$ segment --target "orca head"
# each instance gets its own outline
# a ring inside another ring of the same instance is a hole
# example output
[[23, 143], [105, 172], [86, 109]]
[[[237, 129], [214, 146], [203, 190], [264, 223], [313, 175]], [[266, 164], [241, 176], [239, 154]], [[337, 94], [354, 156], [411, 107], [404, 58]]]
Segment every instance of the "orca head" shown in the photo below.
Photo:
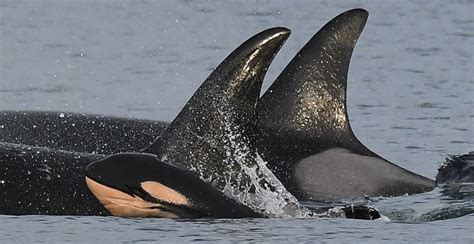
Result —
[[157, 171], [160, 174], [152, 176], [150, 173], [156, 170], [158, 161], [155, 156], [143, 154], [122, 154], [120, 155], [114, 155], [102, 160], [90, 164], [86, 169], [86, 183], [90, 190], [103, 205], [107, 209], [115, 216], [132, 217], [190, 217], [192, 214], [182, 210], [189, 209], [191, 203], [189, 199], [180, 192], [166, 185], [159, 181], [161, 171]]
[[155, 155], [138, 153], [117, 154], [91, 164], [86, 169], [86, 182], [89, 189], [112, 215], [124, 217], [150, 217], [181, 218], [210, 217], [227, 218], [260, 217], [255, 212], [231, 199], [227, 198], [219, 191], [201, 180], [192, 173], [169, 164], [159, 161]]

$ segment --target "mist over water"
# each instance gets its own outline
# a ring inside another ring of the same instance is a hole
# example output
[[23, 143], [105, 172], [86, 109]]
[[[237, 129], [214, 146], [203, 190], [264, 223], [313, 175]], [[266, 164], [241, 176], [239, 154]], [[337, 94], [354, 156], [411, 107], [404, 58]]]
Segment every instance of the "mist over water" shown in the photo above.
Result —
[[[272, 26], [284, 26], [292, 29], [292, 34], [271, 65], [263, 87], [263, 92], [298, 51], [321, 26], [340, 13], [354, 7], [361, 7], [370, 11], [369, 19], [353, 53], [348, 80], [348, 111], [352, 128], [361, 141], [376, 153], [403, 167], [432, 179], [447, 155], [467, 153], [474, 150], [474, 78], [474, 32], [473, 3], [469, 1], [389, 2], [343, 1], [258, 1], [254, 2], [134, 1], [109, 2], [63, 1], [1, 1], [0, 6], [0, 110], [44, 110], [88, 113], [171, 121], [209, 73], [239, 44], [255, 33]], [[365, 221], [342, 219], [280, 219], [204, 220], [132, 219], [109, 217], [27, 216], [0, 216], [0, 242], [118, 242], [253, 241], [291, 241], [378, 242], [383, 240], [395, 242], [431, 241], [448, 242], [473, 242], [473, 195], [447, 195], [438, 188], [429, 193], [391, 198], [372, 198], [367, 201], [390, 220]], [[282, 201], [266, 202], [269, 208]], [[303, 203], [310, 206], [318, 203]]]

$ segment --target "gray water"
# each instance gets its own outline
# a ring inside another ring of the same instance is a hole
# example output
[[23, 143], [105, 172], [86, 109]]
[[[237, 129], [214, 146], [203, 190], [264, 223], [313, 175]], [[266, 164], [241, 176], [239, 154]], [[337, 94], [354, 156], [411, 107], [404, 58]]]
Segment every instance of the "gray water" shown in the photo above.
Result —
[[[171, 121], [208, 74], [239, 44], [258, 31], [275, 26], [284, 26], [292, 29], [292, 34], [270, 68], [264, 84], [264, 91], [294, 55], [319, 28], [332, 18], [349, 8], [360, 7], [367, 9], [371, 15], [354, 51], [349, 73], [348, 88], [348, 111], [353, 129], [362, 142], [378, 154], [403, 167], [434, 179], [438, 165], [450, 154], [462, 154], [474, 150], [474, 95], [474, 3], [470, 1], [296, 1], [254, 1], [250, 2], [192, 1], [2, 1], [0, 5], [0, 110], [42, 110], [78, 112]], [[281, 219], [203, 220], [127, 219], [107, 217], [0, 216], [0, 242], [137, 242], [141, 241], [180, 242], [193, 240], [212, 241], [321, 241], [352, 242], [405, 241], [474, 242], [473, 198], [459, 200], [445, 196], [437, 189], [433, 192], [411, 196], [372, 199], [372, 204], [391, 220], [366, 221], [342, 219]], [[426, 214], [440, 209], [452, 211], [460, 216], [467, 209], [471, 214], [456, 218], [426, 222]]]

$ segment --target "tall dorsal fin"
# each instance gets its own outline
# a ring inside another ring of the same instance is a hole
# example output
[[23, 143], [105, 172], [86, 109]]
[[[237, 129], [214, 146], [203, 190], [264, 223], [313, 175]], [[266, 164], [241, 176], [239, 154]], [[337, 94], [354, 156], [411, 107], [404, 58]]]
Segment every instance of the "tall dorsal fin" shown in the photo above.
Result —
[[187, 169], [193, 170], [202, 178], [217, 181], [215, 185], [224, 186], [223, 179], [216, 179], [225, 172], [229, 172], [225, 161], [230, 158], [234, 158], [240, 151], [247, 156], [252, 157], [256, 156], [256, 103], [258, 99], [263, 79], [267, 69], [277, 52], [288, 37], [290, 32], [287, 28], [272, 28], [259, 33], [245, 42], [230, 54], [213, 72], [198, 89], [175, 119], [157, 141], [143, 151], [157, 155], [162, 160]]
[[354, 9], [343, 13], [333, 19], [314, 35], [311, 39], [298, 53], [261, 98], [258, 105], [259, 125], [259, 139], [265, 141], [285, 141], [285, 145], [274, 149], [285, 153], [311, 154], [336, 146], [354, 146], [351, 149], [365, 153], [371, 153], [356, 138], [351, 131], [346, 110], [346, 99], [347, 77], [350, 60], [354, 46], [367, 20], [368, 12], [362, 9]]

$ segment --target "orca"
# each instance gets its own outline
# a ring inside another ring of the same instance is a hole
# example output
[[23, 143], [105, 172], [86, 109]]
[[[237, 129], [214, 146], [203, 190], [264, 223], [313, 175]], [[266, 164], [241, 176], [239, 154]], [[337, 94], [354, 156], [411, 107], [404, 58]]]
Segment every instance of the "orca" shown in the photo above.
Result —
[[[294, 58], [260, 100], [258, 104], [258, 151], [269, 164], [270, 168], [292, 193], [302, 200], [331, 200], [372, 196], [392, 196], [430, 191], [434, 186], [434, 181], [410, 172], [389, 162], [368, 149], [355, 136], [350, 127], [346, 106], [347, 74], [352, 51], [367, 19], [368, 13], [362, 9], [353, 9], [341, 14], [332, 20], [319, 31]], [[136, 136], [132, 143], [113, 144], [118, 134], [114, 129], [102, 132], [101, 128], [92, 127], [92, 134], [100, 135], [99, 146], [103, 141], [110, 148], [90, 149], [81, 145], [90, 145], [89, 140], [80, 141], [70, 133], [69, 124], [90, 124], [97, 121], [97, 116], [79, 115], [68, 115], [69, 120], [62, 121], [57, 127], [47, 129], [65, 137], [66, 147], [60, 143], [56, 144], [53, 136], [44, 133], [36, 137], [21, 136], [27, 134], [28, 129], [37, 124], [41, 125], [36, 118], [30, 118], [37, 116], [46, 120], [57, 119], [57, 114], [37, 112], [26, 118], [26, 126], [21, 126], [20, 133], [7, 133], [10, 139], [18, 143], [30, 144], [79, 151], [112, 153], [130, 151], [136, 151], [136, 145], [144, 146], [153, 142], [152, 138], [161, 135], [167, 125], [163, 121], [154, 126], [151, 121], [124, 120], [134, 126], [128, 128], [131, 135], [139, 135], [142, 129], [154, 136], [144, 137]], [[15, 126], [20, 127], [23, 117], [16, 112], [4, 113], [0, 117], [0, 125], [3, 121], [16, 120]], [[118, 128], [113, 124], [114, 118], [102, 117], [99, 124], [105, 127]], [[365, 173], [374, 171], [381, 172], [376, 175]], [[53, 139], [35, 140], [34, 138], [49, 138]]]
[[[124, 217], [143, 217], [190, 218], [203, 217], [222, 218], [279, 217], [285, 216], [302, 217], [308, 215], [307, 211], [300, 208], [298, 201], [290, 195], [257, 155], [256, 134], [257, 119], [256, 107], [265, 73], [276, 53], [287, 39], [290, 33], [288, 29], [279, 27], [266, 30], [256, 35], [241, 45], [222, 62], [197, 90], [178, 115], [154, 143], [139, 153], [121, 153], [93, 163], [86, 168], [86, 182], [91, 191], [112, 215]], [[365, 206], [346, 207], [339, 212], [345, 217], [352, 218], [375, 219], [381, 217], [375, 209]]]
[[269, 167], [291, 193], [300, 200], [329, 201], [377, 196], [396, 196], [431, 191], [435, 186], [434, 180], [418, 175], [391, 163], [364, 146], [353, 133], [349, 121], [346, 103], [347, 77], [351, 55], [368, 17], [368, 12], [362, 9], [354, 9], [343, 13], [333, 19], [315, 34], [290, 62], [260, 99], [258, 106], [258, 126], [259, 152], [268, 163]]
[[194, 173], [160, 161], [156, 155], [141, 153], [125, 153], [113, 155], [90, 165], [86, 168], [86, 182], [89, 188], [99, 200], [114, 216], [133, 217], [194, 218], [199, 217], [228, 218], [261, 217], [263, 216], [245, 205], [241, 204], [225, 195], [220, 191], [203, 181]]
[[99, 115], [66, 112], [46, 111], [2, 111], [0, 114], [0, 142], [28, 145], [36, 147], [43, 147], [65, 151], [69, 151], [105, 155], [122, 152], [136, 152], [152, 144], [166, 128], [170, 122], [154, 121], [150, 120], [122, 118]]
[[110, 215], [98, 200], [90, 193], [84, 180], [84, 168], [92, 162], [102, 159], [106, 155], [72, 152], [0, 142], [0, 214], [15, 215], [92, 215], [99, 216]]
[[[91, 194], [84, 180], [84, 169], [90, 163], [97, 161], [96, 165], [102, 162], [109, 163], [123, 160], [116, 156], [111, 156], [62, 151], [45, 148], [7, 143], [0, 143], [0, 214], [15, 215], [76, 215], [107, 216], [112, 213]], [[182, 182], [193, 182], [192, 189], [211, 193], [208, 200], [224, 202], [232, 206], [232, 211], [227, 213], [227, 218], [250, 217], [265, 217], [242, 205], [237, 204], [233, 199], [223, 196], [207, 184], [194, 180], [183, 179], [190, 174], [178, 169], [171, 169], [177, 172], [183, 172], [180, 177], [175, 177], [179, 174], [173, 174], [174, 184]], [[380, 215], [375, 208], [361, 205], [342, 206], [338, 211], [326, 208], [310, 209], [321, 217], [339, 217], [363, 219], [378, 219]], [[163, 162], [157, 162], [156, 156], [134, 153], [126, 153], [123, 157], [129, 159], [137, 158], [137, 160], [127, 160], [128, 165], [113, 168], [106, 173], [101, 173], [107, 177], [112, 176], [112, 172], [116, 172], [121, 169], [125, 172], [133, 172], [127, 168], [133, 166], [135, 171], [140, 170], [138, 175], [145, 175], [163, 166]], [[213, 209], [195, 211], [188, 207], [187, 211], [195, 215], [183, 212], [178, 217], [212, 217], [219, 218], [225, 216]], [[94, 173], [97, 168], [89, 167], [87, 177], [93, 180], [98, 173]], [[139, 162], [148, 160], [157, 163], [150, 167]], [[199, 206], [205, 206], [205, 200], [197, 199]], [[173, 185], [170, 187], [180, 192], [180, 186]], [[158, 217], [161, 215], [141, 215], [141, 217]], [[120, 179], [128, 179], [120, 175], [116, 175]], [[192, 195], [187, 198], [193, 199], [197, 198]], [[152, 180], [158, 183], [157, 176]], [[172, 217], [172, 215], [165, 216], [160, 217]], [[202, 184], [198, 188], [196, 184]]]
[[[263, 215], [227, 196], [223, 193], [202, 180], [189, 170], [184, 170], [173, 165], [159, 161], [156, 155], [143, 153], [121, 153], [93, 163], [86, 168], [86, 181], [89, 188], [106, 208], [115, 216], [140, 217], [185, 218], [261, 218], [268, 216]], [[341, 206], [312, 209], [310, 217], [347, 218], [370, 220], [374, 220], [381, 217], [380, 213], [373, 207], [361, 205], [351, 205], [349, 206]]]
[[[230, 54], [209, 77], [199, 89], [177, 118], [162, 136], [170, 139], [169, 146], [173, 137], [182, 142], [181, 148], [176, 148], [182, 153], [194, 153], [201, 160], [209, 160], [204, 166], [211, 166], [205, 171], [210, 171], [216, 179], [229, 171], [223, 160], [232, 156], [224, 154], [228, 152], [234, 154], [239, 150], [251, 152], [256, 152], [253, 137], [255, 133], [255, 108], [264, 74], [276, 53], [289, 35], [289, 30], [285, 28], [272, 28], [255, 35]], [[70, 152], [36, 147], [23, 146], [9, 143], [2, 143], [0, 155], [0, 191], [2, 195], [0, 207], [0, 214], [38, 214], [107, 215], [102, 205], [87, 190], [84, 179], [84, 168], [93, 161], [108, 162], [107, 160], [99, 161], [106, 155]], [[100, 180], [94, 177], [97, 172], [89, 170], [88, 184], [95, 182], [95, 186], [99, 186]], [[187, 139], [192, 140], [202, 146], [208, 146], [209, 152], [197, 147], [192, 148], [192, 143], [185, 143]], [[186, 162], [174, 157], [172, 162], [184, 167]], [[231, 177], [233, 183], [240, 184], [240, 173]], [[215, 125], [211, 131], [205, 138], [205, 125]], [[198, 116], [213, 120], [194, 123]], [[166, 145], [155, 143], [154, 146], [159, 145], [161, 152], [166, 152]], [[225, 133], [235, 133], [235, 137], [230, 140]], [[156, 147], [149, 147], [144, 151], [156, 152]], [[197, 137], [187, 137], [186, 132], [191, 133]], [[235, 217], [230, 209], [228, 217]], [[97, 195], [97, 189], [104, 189], [96, 187], [93, 193]], [[229, 140], [222, 145], [221, 140]], [[209, 201], [219, 201], [210, 197]], [[255, 216], [251, 212], [247, 217]], [[243, 205], [239, 209], [246, 209]], [[225, 171], [216, 171], [220, 168]], [[190, 130], [180, 131], [185, 128]], [[218, 186], [223, 186], [221, 181]], [[195, 163], [199, 161], [189, 161]]]
[[[86, 175], [89, 188], [112, 214], [124, 217], [146, 216], [169, 217], [249, 217], [255, 216], [254, 212], [264, 216], [277, 215], [286, 205], [286, 201], [296, 204], [296, 199], [283, 199], [280, 207], [273, 212], [265, 204], [268, 196], [260, 192], [271, 192], [276, 200], [284, 190], [277, 180], [263, 164], [259, 164], [256, 146], [256, 105], [265, 73], [273, 58], [291, 32], [285, 28], [278, 27], [266, 30], [247, 40], [226, 58], [201, 85], [174, 120], [153, 144], [143, 150], [143, 155], [118, 154], [103, 162], [96, 162], [87, 167]], [[253, 212], [239, 210], [234, 206], [249, 206]], [[143, 185], [147, 183], [156, 185], [154, 192]], [[206, 206], [213, 202], [217, 203], [213, 208]], [[136, 189], [137, 193], [126, 191], [130, 188]], [[156, 155], [155, 159], [147, 157], [148, 154]], [[210, 195], [192, 194], [197, 191]], [[159, 194], [157, 188], [164, 189]], [[126, 199], [127, 193], [133, 197]], [[228, 197], [239, 200], [233, 202]], [[154, 169], [154, 174], [147, 173]]]

